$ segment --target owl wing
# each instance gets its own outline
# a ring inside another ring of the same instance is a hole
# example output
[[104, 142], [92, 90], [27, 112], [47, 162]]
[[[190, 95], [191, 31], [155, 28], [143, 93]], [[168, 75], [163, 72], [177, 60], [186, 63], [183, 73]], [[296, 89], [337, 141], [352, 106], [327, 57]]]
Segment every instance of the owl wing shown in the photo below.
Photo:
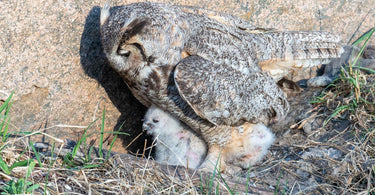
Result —
[[235, 28], [246, 31], [250, 33], [262, 33], [267, 32], [276, 31], [276, 29], [259, 27], [252, 25], [248, 22], [243, 19], [242, 18], [220, 12], [218, 12], [211, 10], [204, 9], [199, 7], [189, 6], [179, 6], [179, 11], [181, 11], [186, 13], [190, 13], [196, 15], [200, 15], [204, 17], [207, 17], [219, 23], [234, 27]]
[[229, 66], [209, 61], [198, 55], [192, 55], [181, 60], [174, 70], [174, 80], [180, 95], [191, 107], [199, 116], [217, 125], [239, 125], [246, 121], [255, 123], [264, 120], [268, 120], [275, 117], [279, 118], [284, 116], [288, 110], [289, 106], [282, 91], [277, 86], [274, 81], [267, 73], [259, 72], [251, 72], [247, 74], [241, 72]]

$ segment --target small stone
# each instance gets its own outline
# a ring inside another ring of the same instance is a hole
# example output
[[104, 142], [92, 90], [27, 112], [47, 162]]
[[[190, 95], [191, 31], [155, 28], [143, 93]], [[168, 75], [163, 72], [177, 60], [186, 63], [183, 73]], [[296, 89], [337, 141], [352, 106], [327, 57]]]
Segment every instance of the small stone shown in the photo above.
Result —
[[35, 149], [39, 152], [41, 152], [45, 150], [49, 147], [49, 144], [47, 143], [39, 142], [35, 142], [37, 143], [33, 143], [35, 144], [33, 145]]
[[319, 129], [319, 128], [323, 126], [323, 124], [324, 120], [321, 118], [314, 118], [316, 117], [308, 119], [307, 120], [303, 126], [302, 127], [304, 132], [309, 135], [313, 133], [315, 131]]

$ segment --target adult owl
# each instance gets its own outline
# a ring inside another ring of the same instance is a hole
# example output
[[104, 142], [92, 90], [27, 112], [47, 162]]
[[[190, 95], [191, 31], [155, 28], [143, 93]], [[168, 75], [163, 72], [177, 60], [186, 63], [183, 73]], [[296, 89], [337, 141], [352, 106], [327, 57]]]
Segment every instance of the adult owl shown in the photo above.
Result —
[[[342, 49], [338, 44], [339, 38], [329, 33], [323, 32], [280, 32], [255, 27], [240, 18], [194, 7], [182, 6], [176, 6], [161, 3], [143, 2], [114, 7], [104, 6], [100, 18], [102, 41], [104, 51], [113, 68], [120, 74], [136, 98], [148, 108], [153, 104], [175, 116], [202, 136], [208, 145], [208, 154], [202, 167], [211, 167], [221, 153], [229, 143], [236, 141], [231, 135], [233, 131], [240, 133], [258, 123], [267, 125], [270, 121], [284, 117], [288, 111], [289, 106], [282, 91], [276, 84], [289, 70], [295, 68], [312, 66], [327, 62], [329, 58], [339, 57]], [[221, 164], [224, 169], [224, 158]]]

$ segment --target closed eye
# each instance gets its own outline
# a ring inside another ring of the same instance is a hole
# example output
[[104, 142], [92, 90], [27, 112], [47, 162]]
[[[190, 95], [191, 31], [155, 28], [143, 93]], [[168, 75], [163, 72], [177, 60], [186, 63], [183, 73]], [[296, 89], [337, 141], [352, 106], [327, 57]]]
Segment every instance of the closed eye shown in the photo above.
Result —
[[131, 52], [128, 50], [123, 50], [119, 49], [118, 52], [118, 54], [123, 56], [128, 57], [129, 56]]
[[124, 56], [127, 57], [129, 56], [131, 52], [127, 49], [126, 48], [126, 44], [122, 43], [124, 44], [122, 44], [119, 46], [117, 51], [118, 55]]
[[156, 119], [153, 119], [154, 124], [155, 123], [158, 123], [160, 121]]

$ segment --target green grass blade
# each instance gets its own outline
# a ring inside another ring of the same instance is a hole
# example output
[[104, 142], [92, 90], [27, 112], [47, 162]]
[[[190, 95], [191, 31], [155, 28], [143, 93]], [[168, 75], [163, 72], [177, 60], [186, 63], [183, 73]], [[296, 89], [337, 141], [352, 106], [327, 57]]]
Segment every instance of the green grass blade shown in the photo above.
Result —
[[109, 151], [108, 152], [108, 156], [107, 154], [106, 159], [107, 161], [109, 157], [113, 146], [117, 138], [118, 134], [118, 133], [123, 134], [125, 134], [130, 135], [126, 133], [118, 132], [120, 131], [125, 123], [125, 120], [118, 129], [117, 131], [113, 132], [115, 135], [110, 145]]
[[[210, 179], [208, 187], [208, 194], [211, 194], [211, 190], [213, 186], [214, 180], [216, 175], [216, 171], [219, 164], [220, 167], [219, 161], [221, 156], [221, 153], [220, 153], [214, 168], [211, 179]], [[219, 169], [218, 172], [220, 171]]]
[[83, 138], [79, 139], [77, 143], [73, 148], [71, 154], [73, 159], [75, 157], [79, 149], [82, 142], [82, 141], [86, 140], [85, 137], [85, 135], [83, 135]]
[[375, 27], [370, 29], [361, 36], [355, 41], [354, 41], [352, 45], [354, 46], [358, 44], [364, 40], [368, 39], [373, 34], [375, 30]]
[[2, 158], [0, 158], [0, 167], [3, 172], [8, 175], [10, 175], [11, 171], [10, 173], [10, 170], [8, 166]]
[[375, 70], [374, 69], [370, 69], [365, 67], [357, 66], [353, 66], [351, 67], [356, 68], [367, 71], [371, 74], [375, 74]]
[[83, 168], [86, 169], [96, 168], [101, 166], [102, 165], [94, 164], [87, 164], [89, 165], [84, 165]]
[[[5, 124], [4, 130], [2, 130], [3, 126], [3, 123], [1, 128], [0, 131], [1, 129], [2, 138], [2, 142], [6, 142], [7, 138], [9, 137], [8, 130], [9, 125], [10, 121], [10, 117], [9, 116], [7, 120], [4, 120]], [[8, 116], [4, 117], [7, 118], [7, 117]]]
[[103, 134], [108, 134], [123, 135], [127, 135], [127, 136], [131, 134], [128, 133], [115, 131], [104, 131]]
[[365, 103], [366, 104], [375, 105], [375, 102], [370, 102], [360, 97], [359, 100]]
[[27, 149], [23, 150], [16, 160], [17, 161], [19, 161], [22, 156], [27, 152]]
[[7, 107], [14, 93], [13, 91], [11, 94], [6, 100], [3, 104], [3, 105], [0, 106], [0, 113]]
[[26, 190], [25, 179], [21, 178], [15, 183], [15, 188], [16, 186], [15, 190], [17, 194], [24, 194], [25, 190]]
[[6, 194], [6, 195], [10, 194], [14, 194], [16, 193], [15, 189], [16, 190], [15, 186], [15, 182], [12, 180], [6, 183], [8, 184], [0, 189], [2, 190], [5, 191], [0, 194]]
[[102, 149], [103, 145], [104, 129], [105, 113], [105, 108], [104, 108], [102, 116], [101, 131], [100, 137], [99, 148], [99, 156], [102, 160], [103, 158], [103, 153]]
[[29, 144], [32, 149], [37, 160], [40, 167], [43, 167], [39, 153], [37, 152], [35, 148], [33, 143], [32, 142], [31, 140], [29, 143]]
[[[10, 102], [9, 101], [6, 105], [4, 114], [3, 119], [3, 123], [2, 121], [0, 129], [2, 136], [2, 142], [6, 142], [7, 138], [9, 137], [8, 130], [9, 125], [10, 121], [9, 113], [10, 109], [12, 103]], [[5, 128], [4, 126], [5, 124]]]
[[274, 192], [274, 195], [277, 195], [278, 190], [280, 183], [281, 177], [283, 172], [282, 168], [278, 179], [278, 180], [276, 188]]
[[31, 193], [40, 187], [40, 185], [38, 184], [34, 184], [32, 185], [26, 189], [27, 194], [28, 193]]
[[12, 194], [16, 194], [17, 193], [16, 182], [14, 182], [13, 180], [9, 182], [10, 188], [10, 192], [8, 193]]
[[344, 110], [348, 109], [349, 107], [349, 105], [344, 105], [342, 106], [341, 106], [335, 109], [334, 113], [326, 120], [324, 121], [323, 126], [324, 127], [327, 125], [329, 121], [339, 113]]
[[87, 130], [97, 121], [98, 121], [99, 118], [95, 119], [93, 122], [92, 121], [89, 125], [85, 130], [83, 134], [84, 136], [85, 134], [85, 138], [86, 139], [82, 140], [84, 144], [85, 156], [85, 160], [86, 162], [90, 162], [91, 160], [91, 155], [93, 147], [90, 147], [88, 150], [87, 147], [86, 138], [89, 137], [90, 137], [94, 134], [96, 134], [96, 132], [89, 134], [87, 134]]
[[87, 134], [86, 136], [87, 131], [90, 126], [85, 129], [84, 130], [84, 131], [81, 137], [78, 141], [76, 145], [73, 148], [71, 154], [72, 154], [72, 158], [74, 158], [76, 155], [79, 149], [83, 142], [84, 143], [85, 143], [87, 139]]
[[28, 166], [31, 162], [31, 161], [35, 161], [32, 159], [28, 159], [30, 160], [26, 160], [15, 162], [9, 167], [9, 169], [10, 171], [17, 167], [24, 167]]
[[361, 48], [360, 51], [356, 57], [352, 64], [354, 66], [356, 65], [358, 60], [362, 54], [366, 45], [367, 45], [367, 43], [371, 37], [374, 32], [375, 32], [375, 28], [373, 28], [370, 30], [362, 36], [360, 38], [361, 41], [355, 41], [356, 44], [360, 42], [365, 39], [365, 42]]
[[36, 164], [35, 161], [30, 161], [30, 165], [29, 163], [27, 170], [26, 179], [31, 175], [31, 173], [33, 170]]
[[87, 158], [87, 162], [90, 162], [91, 160], [91, 155], [94, 148], [94, 146], [91, 146], [88, 152]]
[[68, 169], [72, 164], [71, 161], [72, 157], [70, 153], [69, 153], [64, 156], [63, 157], [63, 163], [61, 164], [66, 165], [67, 165]]
[[105, 160], [109, 160], [108, 159], [111, 153], [112, 148], [116, 140], [118, 135], [115, 135], [111, 143], [106, 157]]
[[219, 176], [222, 181], [223, 181], [224, 185], [231, 195], [234, 195], [234, 192], [233, 191], [227, 183], [220, 173], [218, 173]]
[[199, 187], [201, 191], [202, 195], [204, 192], [203, 185], [203, 181], [202, 174], [200, 176], [200, 183]]
[[282, 191], [282, 194], [286, 194], [287, 186], [288, 182], [288, 178], [286, 178], [286, 182]]

